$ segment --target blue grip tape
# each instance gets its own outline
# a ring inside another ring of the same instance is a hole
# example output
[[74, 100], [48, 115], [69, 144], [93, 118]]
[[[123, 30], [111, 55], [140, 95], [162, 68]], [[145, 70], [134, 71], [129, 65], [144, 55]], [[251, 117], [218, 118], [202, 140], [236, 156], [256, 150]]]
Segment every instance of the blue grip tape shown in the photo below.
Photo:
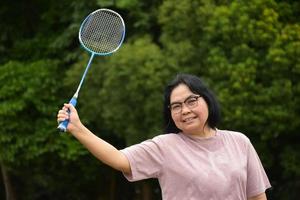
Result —
[[[69, 119], [67, 119], [61, 122], [60, 123], [57, 128], [58, 128], [60, 132], [65, 132], [67, 131], [67, 127], [69, 123]], [[73, 97], [69, 102], [71, 104], [75, 107], [77, 103], [77, 99]], [[70, 110], [66, 111], [70, 114]]]

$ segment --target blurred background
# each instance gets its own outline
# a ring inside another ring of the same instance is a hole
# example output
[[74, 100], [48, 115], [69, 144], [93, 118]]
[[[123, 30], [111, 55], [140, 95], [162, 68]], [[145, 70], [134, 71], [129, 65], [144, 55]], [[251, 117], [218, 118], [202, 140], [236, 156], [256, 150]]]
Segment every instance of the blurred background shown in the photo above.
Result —
[[57, 133], [56, 113], [73, 95], [90, 55], [79, 44], [78, 33], [81, 22], [91, 12], [100, 8], [110, 8], [120, 13], [124, 18], [127, 30], [124, 44], [113, 56], [95, 57], [80, 94], [77, 108], [82, 120], [94, 133], [108, 141], [120, 149], [162, 133], [162, 104], [164, 85], [179, 72], [190, 73], [202, 77], [213, 90], [218, 98], [222, 109], [222, 122], [218, 128], [234, 130], [242, 132], [250, 138], [260, 157], [273, 187], [267, 194], [269, 199], [282, 200], [297, 200], [300, 194], [300, 54], [300, 2], [289, 0], [142, 0], [37, 0], [15, 1], [1, 0], [0, 7], [0, 143], [0, 199], [15, 200], [67, 200], [158, 200], [162, 198], [157, 180], [151, 180], [129, 183], [120, 173], [105, 166], [92, 156], [70, 135]]

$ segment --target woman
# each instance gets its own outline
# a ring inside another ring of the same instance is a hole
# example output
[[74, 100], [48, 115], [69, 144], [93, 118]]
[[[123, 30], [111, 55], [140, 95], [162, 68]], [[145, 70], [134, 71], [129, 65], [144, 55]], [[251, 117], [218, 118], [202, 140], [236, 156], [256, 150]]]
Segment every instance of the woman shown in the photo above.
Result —
[[[71, 104], [65, 104], [62, 110], [58, 112], [57, 120], [60, 122], [66, 119], [70, 120], [67, 130], [76, 138], [96, 157], [104, 163], [122, 172], [129, 181], [136, 181], [149, 178], [158, 178], [164, 200], [201, 200], [221, 200], [267, 200], [265, 190], [271, 187], [258, 155], [247, 137], [241, 133], [217, 129], [216, 126], [220, 119], [220, 113], [218, 104], [213, 94], [198, 77], [186, 74], [179, 74], [166, 88], [164, 102], [164, 114], [165, 120], [166, 134], [160, 135], [154, 138], [121, 150], [117, 149], [92, 133], [81, 123], [76, 110]], [[69, 108], [71, 112], [70, 116], [66, 112]]]

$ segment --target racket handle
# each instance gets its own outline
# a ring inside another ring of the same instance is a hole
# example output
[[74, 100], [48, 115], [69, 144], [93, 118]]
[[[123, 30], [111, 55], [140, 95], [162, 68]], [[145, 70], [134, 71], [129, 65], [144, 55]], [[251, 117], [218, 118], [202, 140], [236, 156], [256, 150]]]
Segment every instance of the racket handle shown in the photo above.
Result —
[[[56, 128], [61, 132], [66, 132], [69, 121], [69, 119], [67, 119], [59, 123], [58, 127]], [[77, 99], [73, 97], [69, 102], [71, 104], [75, 107], [77, 103]], [[67, 112], [70, 114], [70, 113], [69, 109]]]

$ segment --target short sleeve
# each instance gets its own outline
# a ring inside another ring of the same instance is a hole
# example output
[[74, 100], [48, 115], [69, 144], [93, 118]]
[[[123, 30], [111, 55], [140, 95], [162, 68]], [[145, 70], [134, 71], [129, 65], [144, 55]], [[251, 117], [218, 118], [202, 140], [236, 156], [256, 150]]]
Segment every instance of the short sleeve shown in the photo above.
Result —
[[264, 169], [260, 160], [253, 146], [249, 140], [248, 149], [247, 172], [247, 187], [246, 189], [248, 198], [258, 195], [265, 192], [265, 190], [271, 187], [270, 183]]
[[136, 181], [149, 178], [157, 178], [162, 169], [163, 164], [163, 154], [161, 146], [161, 140], [157, 137], [150, 140], [147, 140], [139, 144], [134, 145], [121, 150], [121, 151], [127, 158], [130, 164], [131, 170], [131, 174], [124, 174], [125, 177], [130, 181]]

